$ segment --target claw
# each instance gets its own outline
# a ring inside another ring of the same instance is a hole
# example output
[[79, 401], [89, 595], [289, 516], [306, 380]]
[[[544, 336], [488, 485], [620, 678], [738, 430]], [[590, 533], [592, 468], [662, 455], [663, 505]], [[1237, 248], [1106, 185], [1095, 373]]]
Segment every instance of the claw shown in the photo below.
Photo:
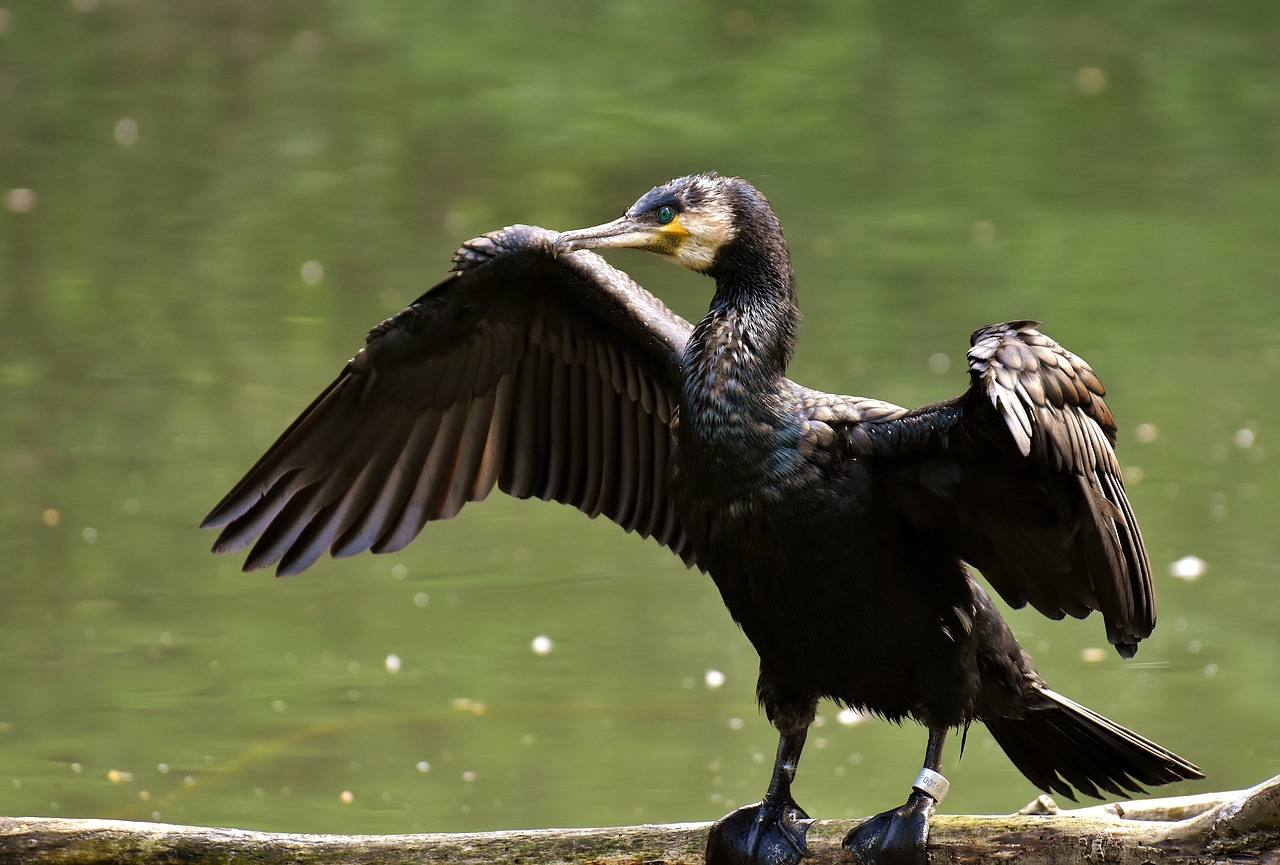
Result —
[[919, 790], [914, 790], [903, 806], [874, 816], [853, 829], [845, 837], [843, 845], [853, 856], [855, 861], [864, 865], [927, 865], [926, 850], [928, 835], [928, 822], [935, 810], [936, 802], [933, 797]]
[[809, 816], [791, 800], [780, 804], [757, 803], [739, 808], [717, 821], [711, 828], [707, 843], [706, 858], [708, 865], [794, 865], [808, 855], [806, 836]]

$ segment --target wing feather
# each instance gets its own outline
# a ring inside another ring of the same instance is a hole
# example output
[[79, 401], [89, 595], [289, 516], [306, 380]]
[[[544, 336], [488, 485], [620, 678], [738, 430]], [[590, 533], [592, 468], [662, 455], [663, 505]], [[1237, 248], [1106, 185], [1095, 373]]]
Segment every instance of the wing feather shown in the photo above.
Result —
[[503, 457], [507, 450], [510, 434], [515, 376], [508, 372], [500, 377], [495, 388], [490, 426], [486, 438], [485, 445], [472, 487], [466, 498], [470, 501], [481, 501], [496, 484], [500, 475]]
[[628, 456], [641, 451], [638, 412], [636, 406], [623, 389], [617, 392], [617, 417], [619, 434], [618, 445], [618, 490], [612, 506], [617, 514], [617, 522], [627, 524], [634, 520], [640, 495], [640, 477], [642, 469], [639, 461]]
[[[415, 468], [429, 451], [432, 442], [444, 419], [441, 410], [432, 409], [422, 413], [411, 426], [409, 436], [397, 449], [395, 438], [387, 442], [387, 455], [394, 458], [379, 472], [371, 472], [363, 479], [369, 495], [368, 504], [355, 515], [355, 519], [333, 538], [332, 555], [337, 558], [348, 557], [375, 547], [412, 491], [416, 476]], [[340, 459], [346, 454], [339, 452], [332, 459]]]
[[859, 417], [842, 425], [840, 439], [854, 457], [876, 456], [893, 477], [888, 492], [907, 518], [947, 539], [1014, 607], [1029, 603], [1048, 617], [1083, 616], [1094, 610], [1102, 612], [1109, 640], [1127, 657], [1155, 626], [1155, 609], [1149, 562], [1114, 453], [1115, 421], [1104, 401], [1105, 392], [1089, 365], [1038, 331], [1039, 322], [1017, 321], [983, 328], [974, 333], [969, 354], [970, 390], [953, 400], [909, 411], [892, 407], [875, 418], [864, 403], [845, 398], [846, 411], [857, 409]]
[[692, 327], [642, 288], [590, 252], [552, 256], [553, 232], [517, 225], [471, 241], [457, 252], [454, 272], [401, 313], [374, 328], [363, 348], [211, 512], [203, 525], [223, 528], [214, 548], [222, 553], [252, 546], [246, 569], [276, 564], [278, 573], [298, 573], [327, 551], [337, 556], [402, 549], [431, 521], [451, 518], [468, 502], [484, 498], [496, 486], [511, 495], [561, 501], [655, 539], [696, 563], [670, 502], [670, 430], [680, 378], [680, 357]]

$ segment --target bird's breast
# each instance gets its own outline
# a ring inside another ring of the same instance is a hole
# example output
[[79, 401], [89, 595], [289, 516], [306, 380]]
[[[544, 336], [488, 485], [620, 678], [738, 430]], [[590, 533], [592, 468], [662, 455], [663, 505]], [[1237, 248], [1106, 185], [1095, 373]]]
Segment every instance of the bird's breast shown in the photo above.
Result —
[[672, 493], [683, 524], [697, 546], [715, 559], [737, 559], [748, 546], [810, 513], [823, 521], [841, 520], [840, 512], [855, 504], [855, 497], [847, 497], [842, 483], [830, 475], [805, 428], [794, 416], [777, 409], [765, 410], [766, 399], [750, 405], [712, 400], [680, 407], [676, 427]]

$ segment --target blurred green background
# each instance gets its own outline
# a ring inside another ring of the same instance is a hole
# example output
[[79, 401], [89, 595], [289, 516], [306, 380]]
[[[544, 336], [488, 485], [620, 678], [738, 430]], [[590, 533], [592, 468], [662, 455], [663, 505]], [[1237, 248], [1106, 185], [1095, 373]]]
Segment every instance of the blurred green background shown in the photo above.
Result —
[[[709, 583], [661, 549], [564, 507], [494, 498], [428, 530], [403, 554], [322, 562], [303, 577], [278, 582], [211, 555], [199, 519], [359, 346], [365, 331], [442, 276], [462, 239], [514, 221], [567, 229], [604, 221], [668, 177], [706, 168], [749, 177], [771, 198], [789, 234], [807, 317], [792, 377], [809, 385], [917, 404], [962, 390], [968, 333], [984, 323], [1030, 316], [1098, 369], [1122, 427], [1119, 450], [1157, 574], [1161, 626], [1131, 663], [1107, 651], [1100, 621], [1054, 623], [1025, 611], [1010, 620], [1053, 686], [1199, 762], [1210, 779], [1171, 792], [1243, 787], [1280, 772], [1280, 469], [1280, 5], [1253, 2], [811, 3], [334, 0], [0, 0], [0, 813], [118, 817], [297, 831], [438, 831], [711, 819], [763, 793], [776, 739], [754, 706], [755, 659]], [[802, 763], [796, 797], [814, 816], [861, 816], [901, 803], [924, 751], [924, 731], [875, 721], [845, 725], [828, 706]], [[1036, 795], [978, 727], [948, 755], [949, 811], [1012, 811]], [[636, 252], [611, 257], [689, 317], [704, 310], [711, 284]]]

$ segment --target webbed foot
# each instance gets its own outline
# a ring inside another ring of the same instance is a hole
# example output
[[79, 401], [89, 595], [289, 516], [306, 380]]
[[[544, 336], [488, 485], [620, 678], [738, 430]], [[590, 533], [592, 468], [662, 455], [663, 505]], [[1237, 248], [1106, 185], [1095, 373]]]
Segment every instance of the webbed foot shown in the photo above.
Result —
[[764, 801], [739, 808], [717, 821], [711, 828], [707, 843], [706, 858], [708, 865], [796, 865], [808, 852], [805, 838], [809, 817], [794, 801], [788, 800], [778, 805]]
[[919, 790], [914, 790], [904, 805], [870, 818], [849, 832], [842, 845], [851, 852], [856, 862], [866, 865], [926, 865], [926, 848], [928, 836], [928, 823], [937, 803], [933, 797]]

